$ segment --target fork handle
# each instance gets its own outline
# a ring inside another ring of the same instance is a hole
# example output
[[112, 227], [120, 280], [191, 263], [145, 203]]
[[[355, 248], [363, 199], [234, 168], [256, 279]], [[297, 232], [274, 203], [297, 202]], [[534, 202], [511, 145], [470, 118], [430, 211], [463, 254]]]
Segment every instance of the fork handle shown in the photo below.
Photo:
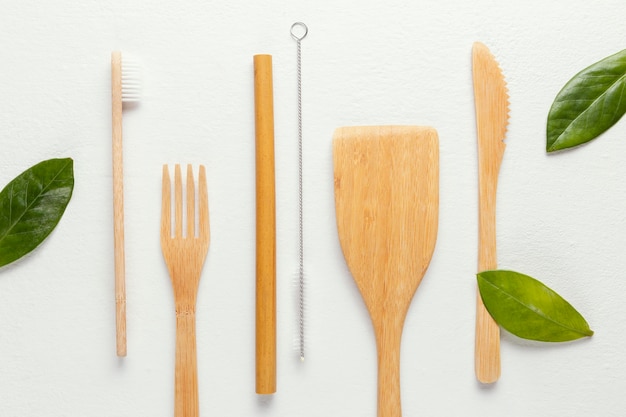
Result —
[[175, 376], [175, 417], [199, 417], [199, 409], [197, 371], [196, 334], [195, 311], [181, 313], [177, 312], [176, 317], [176, 353]]

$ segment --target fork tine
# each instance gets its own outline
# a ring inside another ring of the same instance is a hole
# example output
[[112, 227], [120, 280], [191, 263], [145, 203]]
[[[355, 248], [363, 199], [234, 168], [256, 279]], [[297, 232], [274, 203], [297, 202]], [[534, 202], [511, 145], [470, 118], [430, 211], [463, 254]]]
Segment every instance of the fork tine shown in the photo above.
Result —
[[163, 164], [162, 177], [162, 204], [161, 227], [161, 236], [171, 237], [171, 186], [168, 166]]
[[209, 225], [209, 214], [208, 201], [207, 184], [205, 168], [203, 165], [200, 165], [199, 170], [199, 183], [198, 187], [199, 211], [199, 236], [208, 240], [210, 232]]
[[179, 164], [175, 164], [175, 191], [174, 189], [175, 196], [175, 237], [182, 237], [182, 182], [181, 169]]
[[195, 238], [195, 190], [193, 172], [192, 167], [189, 163], [187, 166], [187, 191], [186, 189], [187, 199], [186, 203], [187, 205], [187, 238]]

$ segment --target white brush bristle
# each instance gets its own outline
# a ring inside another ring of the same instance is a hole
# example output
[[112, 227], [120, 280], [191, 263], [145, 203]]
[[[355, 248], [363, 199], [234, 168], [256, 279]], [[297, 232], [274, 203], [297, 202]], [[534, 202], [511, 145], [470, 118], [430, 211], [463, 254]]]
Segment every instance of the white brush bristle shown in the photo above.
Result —
[[122, 81], [122, 102], [136, 102], [140, 100], [141, 94], [140, 69], [139, 65], [135, 62], [126, 58], [123, 58], [121, 67]]

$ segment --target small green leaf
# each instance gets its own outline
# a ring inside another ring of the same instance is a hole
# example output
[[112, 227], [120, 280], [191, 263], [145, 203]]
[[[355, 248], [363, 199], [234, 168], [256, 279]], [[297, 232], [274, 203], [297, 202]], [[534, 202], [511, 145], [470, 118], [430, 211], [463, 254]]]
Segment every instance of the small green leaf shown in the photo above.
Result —
[[574, 340], [594, 334], [583, 316], [565, 300], [555, 292], [534, 278], [517, 272], [501, 270], [494, 270], [477, 273], [479, 291], [486, 308], [496, 322], [508, 331], [521, 338], [549, 342], [560, 342]]
[[546, 151], [551, 152], [576, 146], [592, 140], [615, 124], [626, 112], [626, 49], [625, 49], [590, 66], [575, 75], [562, 89], [557, 95], [550, 109], [547, 122], [547, 138]]
[[20, 258], [34, 249], [49, 235], [59, 222], [71, 197], [74, 185], [73, 166], [73, 160], [69, 158], [44, 161], [28, 169], [11, 181], [0, 193], [0, 267], [10, 263]]

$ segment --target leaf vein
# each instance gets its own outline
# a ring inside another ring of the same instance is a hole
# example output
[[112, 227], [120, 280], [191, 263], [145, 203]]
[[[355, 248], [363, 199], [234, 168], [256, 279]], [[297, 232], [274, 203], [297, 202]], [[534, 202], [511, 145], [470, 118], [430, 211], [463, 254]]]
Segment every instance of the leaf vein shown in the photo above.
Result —
[[573, 328], [555, 320], [550, 317], [546, 315], [540, 310], [533, 308], [525, 303], [521, 300], [513, 295], [503, 290], [491, 282], [483, 278], [483, 280], [491, 286], [497, 291], [503, 294], [524, 307], [536, 313], [537, 315], [554, 324], [565, 329], [572, 331], [579, 334], [587, 335], [587, 333], [579, 330], [580, 329]]
[[[68, 162], [58, 171], [52, 179], [41, 191], [30, 204], [27, 201], [27, 206], [21, 215], [13, 222], [12, 215], [12, 204], [10, 204], [10, 219], [9, 226], [2, 236], [0, 236], [0, 241], [4, 240], [6, 237], [15, 226], [29, 210], [33, 205], [51, 186], [57, 179], [70, 163]], [[13, 184], [11, 184], [10, 202], [12, 203], [13, 195]]]
[[595, 103], [599, 102], [600, 99], [604, 100], [607, 94], [607, 91], [615, 85], [619, 83], [626, 82], [626, 72], [614, 82], [607, 87], [604, 92], [594, 99], [592, 103], [583, 110], [579, 115], [572, 119], [570, 123], [561, 133], [557, 138], [554, 143], [558, 143], [561, 139], [571, 127], [578, 120], [586, 120], [580, 118], [584, 116], [588, 116], [588, 113]]

